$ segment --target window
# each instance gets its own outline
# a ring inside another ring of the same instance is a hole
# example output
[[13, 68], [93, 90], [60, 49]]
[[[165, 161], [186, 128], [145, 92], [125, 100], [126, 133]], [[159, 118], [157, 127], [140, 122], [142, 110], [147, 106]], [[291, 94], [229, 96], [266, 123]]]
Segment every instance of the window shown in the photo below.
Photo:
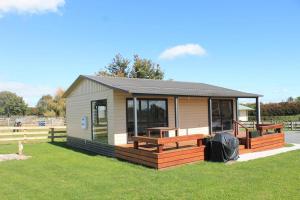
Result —
[[108, 134], [107, 117], [107, 101], [105, 98], [104, 100], [100, 100], [94, 101], [91, 102], [92, 118], [91, 123], [92, 121], [92, 138], [95, 142], [96, 141], [103, 143], [107, 143], [108, 142], [107, 138]]
[[[141, 135], [145, 135], [146, 133], [146, 129], [152, 127], [167, 127], [168, 125], [168, 121], [167, 100], [165, 99], [138, 99], [137, 102], [137, 107], [138, 129], [138, 134]], [[130, 136], [134, 135], [134, 119], [133, 100], [131, 99], [127, 99], [127, 131], [129, 135], [130, 140]]]
[[233, 101], [231, 100], [212, 100], [212, 130], [213, 132], [217, 132], [229, 130], [232, 130], [233, 116]]

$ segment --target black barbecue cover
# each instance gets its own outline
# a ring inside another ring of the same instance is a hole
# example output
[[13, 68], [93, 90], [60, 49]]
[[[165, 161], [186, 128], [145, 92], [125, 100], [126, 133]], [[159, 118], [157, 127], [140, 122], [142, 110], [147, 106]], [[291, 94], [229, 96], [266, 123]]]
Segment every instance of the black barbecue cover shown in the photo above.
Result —
[[207, 141], [206, 148], [206, 156], [207, 160], [215, 162], [226, 162], [232, 160], [237, 160], [239, 156], [239, 140], [230, 133], [226, 132], [221, 132], [223, 133], [218, 133], [211, 139]]

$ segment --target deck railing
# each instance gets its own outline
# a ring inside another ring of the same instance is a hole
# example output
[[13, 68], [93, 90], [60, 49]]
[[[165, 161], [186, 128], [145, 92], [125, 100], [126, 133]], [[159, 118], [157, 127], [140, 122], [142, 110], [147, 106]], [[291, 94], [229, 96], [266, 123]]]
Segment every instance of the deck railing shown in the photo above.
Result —
[[233, 120], [234, 133], [235, 137], [237, 137], [239, 133], [239, 129], [240, 127], [245, 129], [246, 135], [246, 140], [245, 147], [248, 148], [250, 147], [250, 142], [249, 129], [245, 126], [239, 122], [235, 120]]
[[[256, 129], [260, 137], [272, 133], [283, 133], [284, 124], [256, 124]], [[239, 129], [241, 128], [245, 129], [246, 136], [245, 141], [245, 146], [246, 148], [250, 148], [251, 144], [250, 146], [251, 141], [249, 128], [237, 121], [233, 120], [234, 134], [236, 138], [239, 134]], [[270, 131], [271, 130], [273, 131]]]
[[197, 145], [199, 148], [202, 144], [202, 140], [204, 139], [204, 135], [202, 134], [195, 134], [193, 135], [189, 135], [172, 137], [160, 138], [147, 137], [137, 136], [133, 137], [132, 139], [134, 143], [134, 148], [137, 149], [139, 148], [139, 143], [143, 142], [146, 143], [154, 145], [158, 146], [157, 147], [157, 153], [162, 153], [163, 151], [164, 145], [172, 143], [176, 143], [176, 147], [179, 148], [179, 142], [182, 142], [195, 140], [197, 141]]
[[282, 124], [257, 124], [256, 126], [257, 130], [260, 134], [262, 136], [266, 134], [270, 133], [269, 130], [273, 130], [273, 133], [283, 133], [283, 129], [284, 125]]

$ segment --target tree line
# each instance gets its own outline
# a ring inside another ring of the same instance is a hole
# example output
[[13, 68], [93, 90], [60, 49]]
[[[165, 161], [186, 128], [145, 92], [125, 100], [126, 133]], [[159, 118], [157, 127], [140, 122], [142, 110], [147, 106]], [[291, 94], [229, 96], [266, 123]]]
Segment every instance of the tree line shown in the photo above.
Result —
[[41, 97], [35, 107], [29, 107], [25, 102], [23, 98], [19, 96], [15, 93], [7, 91], [4, 91], [0, 92], [0, 115], [9, 117], [13, 115], [34, 115], [48, 117], [64, 117], [65, 115], [65, 99], [61, 98], [64, 92], [62, 89], [58, 89], [55, 94], [55, 95], [52, 96], [48, 94]]
[[[300, 114], [300, 97], [295, 98], [291, 97], [289, 97], [285, 102], [275, 103], [265, 103], [267, 104], [261, 103], [261, 115], [264, 116], [287, 116], [296, 115]], [[255, 111], [250, 111], [249, 114], [251, 116], [255, 116]], [[254, 108], [255, 108], [255, 104], [247, 104], [247, 106]]]
[[[62, 97], [64, 93], [63, 89], [58, 89], [54, 95], [47, 94], [42, 96], [34, 107], [30, 107], [25, 103], [24, 99], [16, 94], [9, 91], [4, 91], [0, 92], [0, 115], [4, 116], [19, 115], [34, 115], [48, 117], [65, 117], [66, 110], [65, 99]], [[143, 58], [137, 55], [133, 55], [133, 61], [127, 58], [124, 58], [121, 54], [117, 54], [107, 66], [102, 70], [96, 72], [96, 75], [101, 76], [108, 76], [121, 77], [134, 78], [157, 79], [164, 79], [164, 73], [158, 64], [149, 59]]]

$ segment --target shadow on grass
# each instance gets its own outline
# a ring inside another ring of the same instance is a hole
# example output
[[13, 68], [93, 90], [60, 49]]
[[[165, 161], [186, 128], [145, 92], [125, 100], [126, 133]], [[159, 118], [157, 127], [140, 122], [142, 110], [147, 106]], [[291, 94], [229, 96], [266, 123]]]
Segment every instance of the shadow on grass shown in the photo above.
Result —
[[47, 143], [58, 147], [59, 147], [69, 150], [76, 152], [85, 154], [91, 156], [102, 156], [102, 155], [92, 152], [82, 149], [73, 147], [72, 146], [68, 146], [66, 141], [58, 141], [60, 142], [56, 141], [58, 142], [49, 142]]

